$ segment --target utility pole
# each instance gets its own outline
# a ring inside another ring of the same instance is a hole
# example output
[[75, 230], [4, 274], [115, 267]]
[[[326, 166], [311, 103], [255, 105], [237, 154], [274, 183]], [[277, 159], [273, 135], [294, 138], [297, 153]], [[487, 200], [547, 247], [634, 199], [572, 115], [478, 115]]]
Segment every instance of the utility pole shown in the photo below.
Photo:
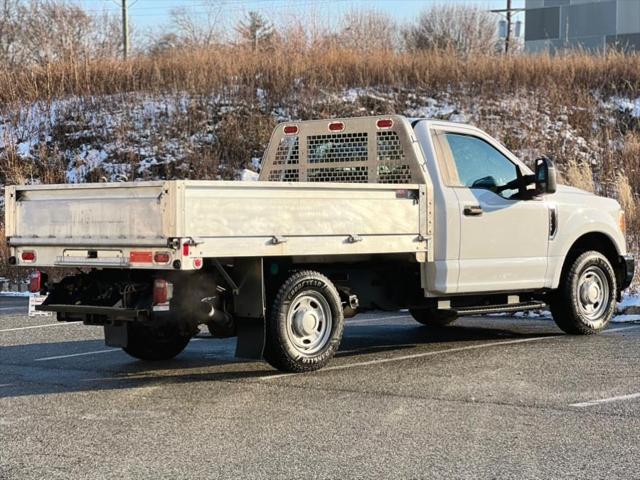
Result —
[[[505, 49], [505, 54], [508, 54], [510, 45], [511, 37], [511, 33], [512, 27], [511, 29], [512, 17], [512, 0], [507, 0], [506, 15], [506, 26]], [[127, 0], [122, 0], [125, 1]]]
[[[501, 9], [489, 10], [493, 13], [499, 14], [505, 18], [506, 22], [506, 28], [504, 44], [504, 53], [508, 54], [512, 46], [512, 23], [513, 15], [526, 11], [526, 8], [512, 8], [512, 0], [506, 0], [506, 9]], [[517, 23], [516, 33], [519, 30]], [[519, 37], [519, 32], [515, 34]], [[502, 36], [502, 32], [500, 35]], [[501, 23], [502, 26], [502, 20]]]
[[128, 4], [127, 0], [121, 0], [122, 12], [122, 17], [123, 53], [123, 57], [125, 61], [128, 57], [130, 47], [129, 40], [129, 33], [128, 10]]

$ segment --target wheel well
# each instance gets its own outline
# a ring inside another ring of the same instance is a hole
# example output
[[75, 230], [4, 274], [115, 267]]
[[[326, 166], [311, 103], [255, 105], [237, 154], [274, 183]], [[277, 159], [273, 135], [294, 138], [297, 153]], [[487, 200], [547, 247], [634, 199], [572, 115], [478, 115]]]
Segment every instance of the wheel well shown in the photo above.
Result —
[[564, 278], [573, 261], [584, 252], [592, 250], [597, 251], [604, 255], [610, 262], [616, 274], [617, 285], [620, 285], [622, 281], [622, 265], [619, 258], [619, 254], [615, 245], [611, 239], [605, 234], [597, 232], [591, 232], [580, 237], [574, 242], [566, 256], [563, 265], [561, 278]]

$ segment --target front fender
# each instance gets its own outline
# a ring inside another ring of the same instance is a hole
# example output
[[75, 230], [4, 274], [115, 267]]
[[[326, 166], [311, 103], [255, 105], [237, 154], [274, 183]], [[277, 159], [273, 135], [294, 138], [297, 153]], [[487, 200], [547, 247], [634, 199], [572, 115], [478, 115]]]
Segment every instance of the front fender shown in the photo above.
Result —
[[[582, 236], [594, 233], [602, 235], [614, 246], [618, 256], [627, 254], [625, 237], [618, 223], [619, 207], [616, 201], [610, 200], [605, 204], [610, 208], [596, 208], [585, 206], [580, 206], [562, 205], [558, 207], [558, 231], [556, 237], [550, 240], [549, 246], [548, 281], [548, 288], [558, 288], [565, 259], [571, 249]], [[605, 200], [598, 197], [594, 197], [600, 200]]]

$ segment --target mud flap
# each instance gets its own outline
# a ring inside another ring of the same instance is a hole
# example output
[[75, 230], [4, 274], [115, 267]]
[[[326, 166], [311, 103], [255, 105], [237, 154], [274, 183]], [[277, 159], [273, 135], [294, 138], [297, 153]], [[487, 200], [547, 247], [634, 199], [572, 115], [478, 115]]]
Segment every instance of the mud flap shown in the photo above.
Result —
[[128, 342], [128, 338], [127, 327], [126, 323], [120, 322], [112, 325], [104, 325], [105, 342], [106, 346], [122, 348], [127, 347]]
[[235, 356], [239, 358], [256, 359], [262, 359], [265, 345], [265, 323], [264, 318], [240, 318], [236, 320], [237, 336], [237, 340]]
[[265, 293], [262, 258], [243, 258], [236, 260], [234, 267], [234, 278], [237, 288], [234, 292], [234, 299], [237, 335], [236, 357], [242, 358], [257, 359], [263, 358], [266, 332], [265, 327]]

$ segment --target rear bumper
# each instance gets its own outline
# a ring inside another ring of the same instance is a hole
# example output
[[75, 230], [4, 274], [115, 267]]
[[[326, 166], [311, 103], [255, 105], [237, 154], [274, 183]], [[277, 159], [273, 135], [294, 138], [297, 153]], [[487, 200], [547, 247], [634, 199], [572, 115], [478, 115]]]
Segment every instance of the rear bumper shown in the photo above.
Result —
[[635, 260], [633, 256], [629, 255], [621, 256], [622, 269], [622, 273], [621, 278], [622, 282], [619, 289], [623, 290], [630, 286], [634, 276], [635, 270]]
[[127, 309], [111, 307], [82, 305], [43, 304], [35, 307], [36, 311], [41, 311], [54, 312], [63, 315], [63, 319], [69, 321], [90, 321], [96, 317], [102, 317], [109, 318], [113, 320], [128, 321], [134, 321], [148, 319], [148, 311], [136, 309]]

